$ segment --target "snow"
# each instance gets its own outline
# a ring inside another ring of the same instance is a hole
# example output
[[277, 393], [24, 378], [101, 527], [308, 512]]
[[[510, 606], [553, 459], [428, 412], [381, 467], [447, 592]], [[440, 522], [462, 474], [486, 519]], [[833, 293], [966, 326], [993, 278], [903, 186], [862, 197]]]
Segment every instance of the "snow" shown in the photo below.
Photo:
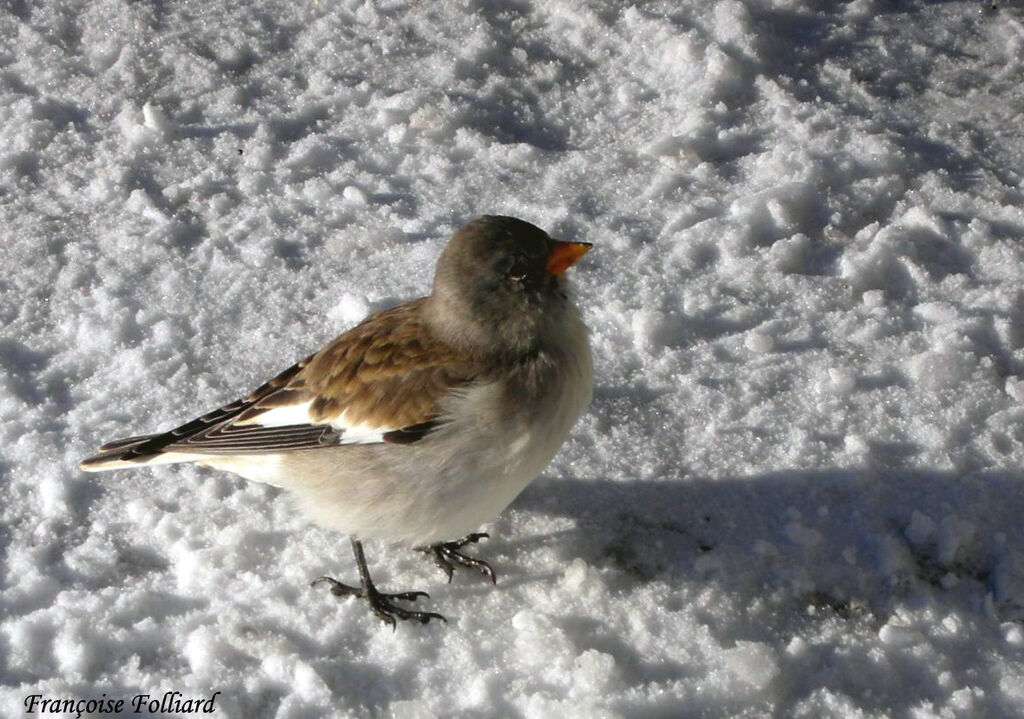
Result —
[[[0, 714], [20, 717], [31, 693], [51, 698], [216, 697], [217, 716], [1003, 717], [1024, 715], [1024, 443], [1024, 128], [1024, 10], [1018, 2], [752, 0], [748, 2], [399, 2], [141, 3], [41, 0], [0, 10], [0, 550]], [[245, 393], [367, 314], [427, 291], [436, 254], [455, 227], [482, 213], [512, 214], [596, 247], [571, 273], [593, 334], [597, 381], [594, 403], [548, 470], [492, 526], [479, 551], [498, 571], [497, 588], [464, 571], [451, 584], [419, 553], [368, 544], [369, 565], [382, 588], [426, 590], [449, 624], [385, 628], [360, 604], [308, 587], [318, 575], [356, 578], [346, 538], [307, 525], [283, 493], [209, 470], [181, 466], [83, 476], [76, 463], [106, 439], [167, 428]]]

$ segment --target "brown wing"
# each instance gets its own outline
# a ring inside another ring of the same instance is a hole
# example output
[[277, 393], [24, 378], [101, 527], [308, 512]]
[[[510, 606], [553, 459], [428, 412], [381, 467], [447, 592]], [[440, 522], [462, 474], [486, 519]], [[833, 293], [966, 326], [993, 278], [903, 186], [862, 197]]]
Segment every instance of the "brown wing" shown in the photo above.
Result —
[[441, 400], [453, 389], [481, 378], [480, 364], [457, 352], [448, 345], [435, 339], [420, 317], [423, 300], [417, 300], [376, 315], [338, 338], [310, 360], [286, 389], [302, 386], [313, 400], [309, 415], [316, 421], [332, 422], [344, 417], [346, 423], [397, 429], [426, 422], [437, 416]]
[[[102, 446], [100, 455], [87, 461], [99, 464], [115, 459], [144, 462], [163, 452], [214, 454], [247, 454], [311, 448], [356, 442], [379, 441], [406, 444], [418, 441], [437, 426], [442, 400], [453, 389], [483, 378], [480, 365], [436, 340], [420, 318], [421, 299], [375, 315], [342, 335], [318, 353], [300, 361], [245, 397], [162, 434], [135, 438]], [[359, 430], [346, 436], [346, 429], [358, 426]], [[366, 429], [378, 430], [368, 439]]]

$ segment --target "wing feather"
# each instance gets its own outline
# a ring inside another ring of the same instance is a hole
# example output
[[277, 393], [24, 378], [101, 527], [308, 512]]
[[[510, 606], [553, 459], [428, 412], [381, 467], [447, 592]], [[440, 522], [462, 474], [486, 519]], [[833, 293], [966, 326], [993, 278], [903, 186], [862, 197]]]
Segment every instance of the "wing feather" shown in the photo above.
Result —
[[[382, 442], [408, 445], [422, 439], [443, 423], [443, 400], [452, 390], [485, 378], [484, 364], [465, 356], [435, 338], [421, 318], [422, 298], [378, 314], [335, 339], [321, 351], [300, 361], [242, 399], [232, 402], [163, 434], [132, 438], [108, 444], [101, 459], [144, 463], [163, 453], [204, 454], [259, 454], [343, 445]], [[124, 446], [123, 454], [113, 451]]]

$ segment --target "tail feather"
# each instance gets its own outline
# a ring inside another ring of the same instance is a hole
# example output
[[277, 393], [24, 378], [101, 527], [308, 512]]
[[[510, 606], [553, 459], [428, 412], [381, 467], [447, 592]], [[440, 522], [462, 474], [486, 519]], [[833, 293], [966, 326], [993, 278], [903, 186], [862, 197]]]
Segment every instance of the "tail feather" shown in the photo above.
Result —
[[166, 453], [159, 451], [138, 453], [137, 451], [142, 444], [162, 435], [155, 434], [124, 438], [107, 443], [101, 446], [98, 453], [81, 461], [79, 465], [80, 470], [91, 472], [146, 465], [178, 463], [193, 461], [198, 458], [194, 455], [182, 453]]
[[122, 449], [126, 449], [132, 446], [136, 446], [159, 435], [155, 434], [143, 435], [128, 437], [112, 441], [104, 444], [99, 447], [99, 453], [105, 453], [113, 450]]

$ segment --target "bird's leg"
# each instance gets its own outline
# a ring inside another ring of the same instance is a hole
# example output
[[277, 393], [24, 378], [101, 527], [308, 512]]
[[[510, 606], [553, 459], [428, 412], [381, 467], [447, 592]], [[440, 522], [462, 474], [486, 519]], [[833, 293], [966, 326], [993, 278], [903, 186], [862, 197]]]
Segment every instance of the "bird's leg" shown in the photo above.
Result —
[[417, 547], [418, 550], [432, 555], [435, 563], [439, 567], [446, 573], [449, 582], [452, 581], [453, 573], [456, 565], [476, 570], [485, 577], [491, 580], [492, 584], [496, 584], [496, 574], [487, 562], [466, 555], [459, 551], [466, 545], [477, 542], [481, 539], [490, 537], [487, 533], [472, 533], [460, 539], [431, 545], [427, 547]]
[[375, 615], [394, 629], [396, 625], [396, 619], [406, 620], [413, 619], [425, 624], [432, 619], [447, 621], [443, 615], [437, 613], [409, 610], [394, 604], [394, 600], [414, 601], [421, 597], [429, 597], [428, 593], [416, 591], [393, 593], [380, 593], [371, 580], [361, 542], [352, 537], [351, 542], [359, 573], [361, 586], [357, 587], [347, 585], [327, 576], [320, 577], [312, 582], [312, 587], [323, 582], [329, 585], [331, 593], [337, 596], [353, 596], [366, 599]]

